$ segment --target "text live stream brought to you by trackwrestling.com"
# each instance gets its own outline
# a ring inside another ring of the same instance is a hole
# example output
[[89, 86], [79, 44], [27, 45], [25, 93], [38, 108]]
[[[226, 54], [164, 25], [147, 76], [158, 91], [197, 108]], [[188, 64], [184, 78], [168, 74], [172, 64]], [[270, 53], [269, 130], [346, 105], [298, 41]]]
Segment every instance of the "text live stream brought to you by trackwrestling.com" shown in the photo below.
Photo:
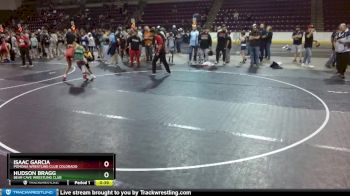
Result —
[[[26, 195], [35, 196], [81, 196], [85, 195], [102, 196], [159, 196], [187, 196], [192, 195], [193, 191], [181, 190], [124, 190], [115, 190], [111, 189], [95, 190], [79, 190], [57, 189], [53, 189], [47, 188], [43, 189], [21, 188], [9, 188], [7, 189], [2, 189], [0, 192], [0, 196], [22, 196]], [[194, 191], [198, 193], [204, 191]]]

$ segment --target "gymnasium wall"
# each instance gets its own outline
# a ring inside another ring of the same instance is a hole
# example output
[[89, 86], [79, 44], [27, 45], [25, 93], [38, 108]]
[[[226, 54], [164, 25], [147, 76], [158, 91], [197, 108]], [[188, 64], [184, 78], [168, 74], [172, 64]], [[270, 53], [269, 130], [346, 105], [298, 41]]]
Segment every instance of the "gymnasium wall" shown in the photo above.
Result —
[[[291, 40], [292, 32], [274, 32], [273, 39], [273, 44], [292, 44], [292, 38]], [[330, 40], [332, 32], [316, 32], [314, 36], [314, 39], [318, 41], [323, 45], [330, 45]], [[240, 35], [239, 31], [231, 34], [232, 40], [238, 40], [238, 39]], [[211, 33], [212, 38], [214, 43], [218, 42], [217, 41], [217, 33]]]

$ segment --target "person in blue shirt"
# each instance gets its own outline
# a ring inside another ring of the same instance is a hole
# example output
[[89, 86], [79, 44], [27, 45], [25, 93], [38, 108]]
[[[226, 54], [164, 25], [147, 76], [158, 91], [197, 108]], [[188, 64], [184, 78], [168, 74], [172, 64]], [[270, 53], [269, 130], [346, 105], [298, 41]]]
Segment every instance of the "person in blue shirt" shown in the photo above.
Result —
[[118, 41], [116, 37], [116, 34], [113, 32], [111, 32], [109, 36], [109, 49], [108, 53], [111, 57], [110, 62], [107, 64], [113, 65], [117, 65], [118, 63], [118, 49], [119, 51], [118, 45]]
[[109, 39], [110, 43], [116, 43], [115, 34], [114, 32], [111, 32], [109, 36]]
[[[197, 61], [197, 55], [199, 43], [199, 31], [198, 31], [196, 26], [194, 24], [192, 27], [192, 31], [190, 32], [189, 39], [189, 62], [187, 63], [191, 64], [192, 59], [192, 55], [194, 56], [193, 60], [196, 61]], [[193, 52], [194, 50], [194, 54]]]

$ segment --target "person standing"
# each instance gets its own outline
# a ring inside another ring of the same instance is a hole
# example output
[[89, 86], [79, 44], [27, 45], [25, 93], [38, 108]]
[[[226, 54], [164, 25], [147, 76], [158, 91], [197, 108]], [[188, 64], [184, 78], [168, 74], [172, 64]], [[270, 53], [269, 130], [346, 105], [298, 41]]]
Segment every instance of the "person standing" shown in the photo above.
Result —
[[170, 32], [167, 38], [166, 42], [167, 50], [169, 53], [169, 60], [168, 62], [172, 65], [174, 64], [174, 60], [175, 46], [176, 45], [175, 42], [175, 38], [173, 33], [171, 32]]
[[189, 60], [188, 64], [191, 65], [192, 63], [192, 56], [193, 54], [193, 59], [195, 63], [197, 60], [197, 56], [199, 41], [199, 33], [196, 26], [194, 24], [192, 27], [192, 31], [190, 32], [189, 39]]
[[183, 39], [182, 37], [184, 33], [183, 34], [183, 29], [181, 28], [179, 28], [177, 33], [175, 37], [176, 37], [176, 45], [177, 53], [181, 53], [181, 44], [183, 40]]
[[49, 58], [55, 58], [53, 57], [57, 56], [57, 49], [58, 37], [56, 33], [54, 31], [52, 34], [51, 32], [50, 39], [49, 49], [48, 52], [49, 50], [48, 54]]
[[262, 63], [265, 55], [266, 55], [266, 51], [267, 39], [267, 32], [265, 28], [265, 24], [261, 24], [260, 27], [260, 33], [261, 37], [260, 42], [260, 63]]
[[333, 32], [331, 36], [332, 52], [330, 57], [326, 63], [325, 65], [326, 67], [332, 69], [330, 68], [335, 67], [336, 63], [336, 59], [335, 44], [336, 40], [335, 39], [336, 36], [339, 32], [339, 30], [337, 30]]
[[124, 56], [126, 56], [127, 41], [125, 35], [123, 34], [122, 33], [119, 39], [119, 53], [121, 58], [121, 62], [123, 62]]
[[257, 28], [257, 27], [254, 23], [253, 28], [249, 36], [250, 49], [251, 65], [252, 66], [258, 67], [259, 63], [259, 57], [260, 45], [261, 35]]
[[212, 39], [209, 32], [209, 28], [205, 28], [203, 32], [202, 32], [199, 37], [201, 60], [200, 58], [201, 62], [203, 59], [205, 63], [206, 62], [208, 61], [208, 53], [212, 46]]
[[227, 64], [226, 63], [226, 55], [227, 43], [227, 39], [228, 35], [227, 34], [227, 30], [225, 26], [222, 29], [221, 28], [217, 34], [217, 41], [216, 56], [216, 60], [215, 64], [219, 64], [220, 52], [223, 58], [223, 65]]
[[144, 31], [145, 29], [144, 34], [144, 42], [145, 46], [146, 60], [148, 62], [152, 61], [153, 51], [152, 49], [153, 47], [154, 34], [151, 32], [149, 27], [147, 26], [145, 26]]
[[109, 33], [110, 32], [107, 31], [103, 32], [102, 39], [102, 50], [103, 56], [102, 54], [101, 60], [102, 62], [107, 63], [109, 61], [109, 57], [108, 53], [110, 44], [109, 37]]
[[229, 31], [228, 30], [227, 37], [227, 41], [226, 54], [226, 58], [225, 60], [226, 64], [230, 63], [231, 52], [232, 44], [231, 32]]
[[31, 54], [31, 58], [38, 58], [38, 39], [37, 39], [35, 34], [33, 33], [31, 36], [30, 40], [31, 44], [31, 48], [30, 52]]
[[247, 43], [248, 37], [246, 36], [246, 32], [244, 31], [241, 32], [240, 41], [241, 50], [240, 54], [242, 58], [242, 61], [239, 63], [244, 64], [245, 64], [247, 59], [246, 57], [247, 51]]
[[152, 75], [156, 75], [156, 64], [159, 59], [163, 64], [168, 74], [172, 73], [171, 72], [169, 66], [169, 65], [166, 60], [165, 43], [165, 37], [164, 33], [160, 32], [159, 31], [155, 37], [155, 47], [156, 45], [155, 51], [155, 55], [152, 62]]
[[[117, 65], [118, 63], [118, 50], [119, 48], [118, 41], [114, 32], [111, 32], [109, 36], [109, 46], [108, 53], [111, 57], [109, 64], [113, 65]], [[130, 62], [130, 66], [132, 63], [133, 62]]]
[[312, 53], [313, 43], [317, 41], [314, 40], [314, 34], [315, 30], [313, 25], [309, 25], [306, 33], [305, 34], [305, 41], [304, 45], [305, 51], [304, 58], [303, 62], [302, 67], [314, 68], [313, 64], [312, 66], [311, 63]]
[[9, 43], [7, 41], [6, 43], [6, 38], [4, 36], [0, 36], [0, 41], [1, 39], [0, 46], [0, 63], [5, 63], [10, 62], [10, 53], [11, 47]]
[[349, 63], [350, 53], [350, 45], [349, 47], [350, 41], [350, 31], [347, 31], [347, 27], [345, 23], [341, 23], [339, 27], [339, 31], [336, 35], [334, 39], [334, 42], [336, 54], [336, 62], [337, 74], [341, 79], [345, 79], [345, 74], [347, 67]]
[[301, 30], [299, 26], [296, 26], [296, 30], [293, 32], [292, 36], [293, 42], [292, 51], [294, 54], [294, 58], [293, 63], [297, 63], [297, 58], [299, 55], [299, 63], [302, 64], [302, 42], [303, 34], [304, 34]]
[[50, 36], [47, 30], [43, 30], [45, 31], [41, 31], [43, 32], [42, 39], [43, 56], [43, 59], [45, 56], [48, 60], [50, 57], [50, 52], [49, 48], [50, 44]]
[[273, 35], [272, 28], [271, 26], [267, 26], [266, 31], [267, 31], [266, 42], [266, 49], [265, 58], [269, 61], [271, 57], [271, 47]]
[[96, 47], [95, 39], [92, 34], [92, 33], [89, 32], [88, 35], [88, 48], [89, 50], [92, 54], [92, 56], [94, 52], [94, 48]]
[[176, 25], [173, 25], [171, 30], [169, 31], [172, 32], [173, 35], [175, 39], [175, 48], [177, 49], [176, 43], [177, 44], [176, 40], [177, 38], [177, 34], [179, 33]]
[[[23, 31], [17, 39], [18, 44], [20, 52], [20, 53], [22, 60], [22, 66], [20, 67], [26, 68], [31, 67], [29, 68], [33, 67], [32, 61], [30, 56], [29, 54], [29, 50], [30, 44], [29, 37], [25, 36]], [[29, 63], [29, 66], [26, 66], [26, 57]]]
[[68, 73], [72, 66], [72, 62], [74, 57], [75, 49], [74, 43], [76, 39], [76, 37], [72, 31], [73, 30], [69, 29], [68, 30], [66, 34], [66, 41], [67, 47], [65, 55], [67, 63], [63, 77], [63, 81], [66, 81]]
[[[130, 67], [133, 67], [135, 69], [140, 68], [140, 57], [141, 53], [140, 49], [141, 45], [141, 39], [138, 35], [137, 31], [132, 30], [134, 31], [131, 32], [131, 36], [129, 37], [127, 42], [130, 50], [129, 49], [130, 61]], [[134, 60], [136, 57], [137, 67], [133, 66]]]
[[63, 34], [61, 33], [63, 32], [57, 32], [58, 39], [57, 46], [57, 56], [60, 57], [61, 57], [61, 56], [63, 53], [64, 43], [65, 43]]

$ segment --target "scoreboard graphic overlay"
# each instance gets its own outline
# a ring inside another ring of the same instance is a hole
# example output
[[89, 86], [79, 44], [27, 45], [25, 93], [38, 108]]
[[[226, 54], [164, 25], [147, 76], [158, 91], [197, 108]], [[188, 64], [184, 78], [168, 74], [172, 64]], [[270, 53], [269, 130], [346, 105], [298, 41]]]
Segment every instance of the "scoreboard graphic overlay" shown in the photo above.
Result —
[[44, 186], [42, 185], [86, 186], [113, 186], [116, 178], [115, 167], [115, 154], [68, 154], [19, 154], [8, 154], [7, 159], [8, 168], [7, 171], [7, 178], [9, 185], [37, 185]]

